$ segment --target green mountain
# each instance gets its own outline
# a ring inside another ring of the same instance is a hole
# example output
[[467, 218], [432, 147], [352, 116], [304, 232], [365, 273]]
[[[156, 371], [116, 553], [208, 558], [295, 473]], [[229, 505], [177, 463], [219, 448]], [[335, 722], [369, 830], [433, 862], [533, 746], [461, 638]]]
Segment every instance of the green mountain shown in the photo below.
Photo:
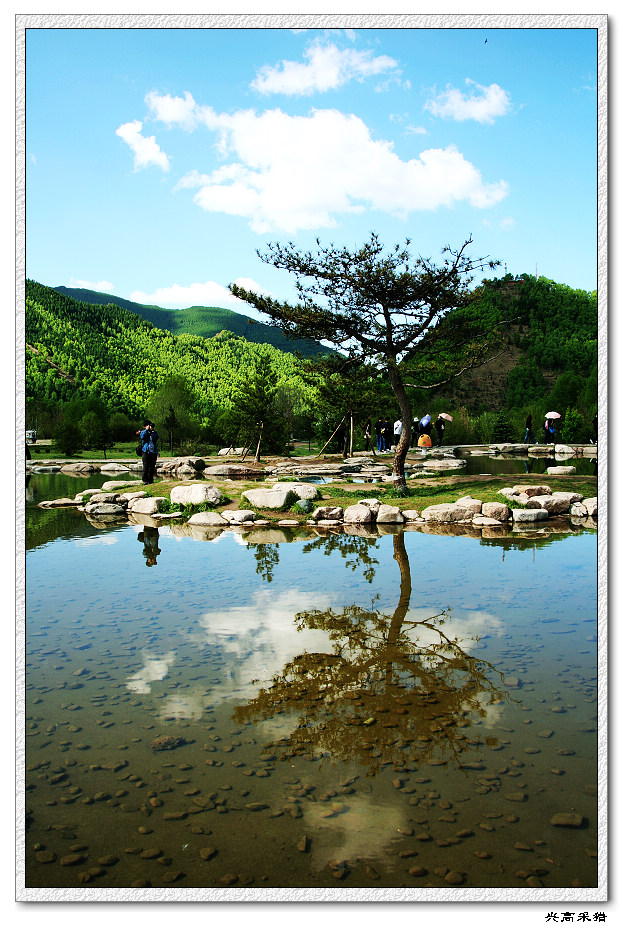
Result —
[[67, 403], [77, 396], [95, 396], [104, 403], [109, 411], [121, 411], [134, 417], [143, 414], [149, 398], [171, 379], [181, 380], [187, 385], [194, 399], [194, 413], [202, 424], [211, 424], [222, 413], [235, 406], [234, 396], [239, 387], [247, 382], [251, 373], [269, 362], [273, 373], [275, 385], [294, 396], [298, 404], [306, 404], [311, 390], [300, 376], [301, 362], [293, 355], [268, 344], [254, 344], [227, 331], [212, 339], [189, 334], [175, 335], [148, 322], [128, 309], [113, 305], [99, 306], [75, 300], [53, 289], [29, 280], [26, 284], [25, 328], [26, 354], [25, 376], [27, 405], [38, 402], [54, 406]]
[[312, 340], [290, 339], [277, 327], [263, 323], [228, 309], [215, 307], [191, 307], [184, 309], [168, 309], [138, 303], [88, 289], [59, 286], [53, 289], [59, 293], [84, 303], [102, 306], [113, 305], [131, 311], [160, 329], [167, 330], [175, 335], [187, 334], [211, 338], [224, 331], [240, 336], [252, 343], [272, 345], [284, 352], [297, 353], [304, 357], [314, 358], [320, 355], [333, 354], [331, 350]]

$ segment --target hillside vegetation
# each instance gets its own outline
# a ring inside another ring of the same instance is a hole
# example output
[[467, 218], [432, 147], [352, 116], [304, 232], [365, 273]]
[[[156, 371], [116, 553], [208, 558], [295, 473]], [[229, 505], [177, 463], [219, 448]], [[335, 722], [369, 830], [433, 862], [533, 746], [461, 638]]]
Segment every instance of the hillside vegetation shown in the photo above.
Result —
[[[192, 333], [173, 333], [142, 318], [127, 307], [74, 300], [56, 290], [28, 280], [26, 291], [26, 427], [40, 429], [40, 436], [53, 435], [59, 424], [81, 424], [82, 448], [110, 448], [110, 441], [94, 423], [114, 419], [113, 439], [132, 438], [137, 418], [148, 414], [162, 426], [166, 420], [171, 444], [194, 437], [213, 443], [237, 442], [261, 421], [268, 444], [283, 452], [292, 433], [298, 438], [327, 440], [343, 416], [353, 414], [357, 449], [366, 418], [395, 415], [395, 403], [387, 386], [372, 367], [362, 370], [352, 382], [328, 373], [311, 376], [300, 359], [269, 344], [256, 343], [224, 330], [209, 339]], [[452, 312], [424, 342], [411, 374], [413, 414], [448, 412], [455, 416], [446, 438], [453, 443], [521, 440], [526, 413], [533, 413], [535, 433], [546, 410], [553, 408], [563, 414], [562, 439], [584, 441], [591, 437], [591, 421], [597, 409], [597, 296], [541, 278], [508, 276], [488, 281], [475, 290], [469, 306]], [[489, 361], [448, 382], [447, 372], [460, 369], [484, 343]], [[236, 315], [224, 309], [218, 325]], [[447, 328], [461, 338], [443, 340]], [[421, 384], [439, 384], [425, 390]]]
[[332, 351], [314, 340], [290, 339], [277, 327], [263, 323], [242, 314], [224, 308], [196, 306], [183, 309], [168, 309], [138, 303], [114, 296], [87, 289], [59, 286], [53, 289], [80, 302], [102, 306], [113, 305], [128, 310], [162, 330], [166, 330], [176, 335], [186, 334], [211, 338], [224, 331], [232, 333], [256, 344], [267, 344], [286, 352], [312, 358], [328, 354]]
[[92, 410], [100, 415], [121, 414], [134, 421], [157, 406], [161, 422], [168, 414], [173, 397], [176, 425], [208, 436], [220, 419], [220, 434], [230, 431], [222, 418], [245, 407], [244, 398], [257, 378], [270, 383], [270, 389], [283, 400], [282, 418], [288, 418], [311, 403], [313, 391], [301, 377], [301, 364], [294, 356], [268, 345], [258, 345], [227, 332], [211, 339], [185, 334], [176, 336], [149, 323], [128, 310], [113, 305], [98, 307], [63, 296], [53, 289], [28, 280], [26, 290], [26, 392], [27, 418], [37, 418], [40, 425], [57, 420], [69, 408], [74, 418]]

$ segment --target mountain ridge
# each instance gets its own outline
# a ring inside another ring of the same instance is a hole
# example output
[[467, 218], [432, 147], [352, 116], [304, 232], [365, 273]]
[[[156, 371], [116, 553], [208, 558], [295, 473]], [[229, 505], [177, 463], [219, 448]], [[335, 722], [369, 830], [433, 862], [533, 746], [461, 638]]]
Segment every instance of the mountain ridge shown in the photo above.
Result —
[[85, 288], [71, 288], [60, 285], [51, 288], [57, 292], [78, 301], [96, 306], [114, 305], [130, 311], [159, 328], [170, 332], [174, 335], [187, 334], [211, 338], [224, 331], [232, 332], [252, 343], [272, 345], [282, 351], [313, 358], [322, 355], [333, 354], [334, 350], [312, 340], [291, 339], [278, 327], [253, 319], [235, 311], [219, 307], [194, 306], [180, 309], [171, 309], [135, 302], [109, 294]]

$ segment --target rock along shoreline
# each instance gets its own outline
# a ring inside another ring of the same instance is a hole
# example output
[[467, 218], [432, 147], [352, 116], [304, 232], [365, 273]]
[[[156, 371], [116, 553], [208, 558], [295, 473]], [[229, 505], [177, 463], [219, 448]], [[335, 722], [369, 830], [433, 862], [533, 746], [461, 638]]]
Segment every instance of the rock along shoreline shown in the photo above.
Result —
[[[389, 466], [362, 457], [323, 465], [285, 462], [259, 470], [235, 462], [209, 466], [197, 456], [163, 460], [158, 469], [160, 478], [176, 478], [182, 481], [171, 488], [170, 497], [149, 496], [138, 479], [121, 478], [123, 474], [140, 469], [140, 461], [129, 465], [111, 462], [96, 466], [92, 463], [45, 463], [29, 466], [30, 473], [55, 471], [82, 476], [98, 471], [118, 476], [96, 489], [85, 489], [73, 497], [40, 502], [38, 506], [45, 508], [75, 507], [97, 526], [124, 520], [145, 525], [159, 526], [174, 521], [176, 526], [185, 525], [192, 535], [212, 535], [228, 528], [259, 529], [304, 527], [369, 535], [402, 527], [430, 532], [479, 534], [487, 536], [542, 529], [551, 520], [564, 517], [574, 525], [597, 526], [597, 497], [586, 498], [578, 492], [552, 491], [548, 484], [520, 484], [500, 489], [500, 502], [483, 502], [473, 497], [460, 497], [454, 502], [433, 505], [421, 510], [397, 507], [372, 497], [362, 498], [348, 507], [313, 505], [320, 496], [319, 486], [304, 480], [277, 481], [270, 487], [251, 488], [240, 493], [241, 505], [235, 509], [216, 510], [224, 501], [223, 492], [215, 485], [206, 482], [205, 478], [259, 478], [293, 473], [282, 470], [288, 467], [304, 478], [312, 474], [355, 474], [390, 481]], [[283, 511], [295, 506], [299, 519], [281, 517]], [[458, 460], [446, 454], [434, 462], [453, 463]], [[276, 512], [273, 520], [257, 514], [257, 510]], [[188, 515], [188, 505], [205, 509]]]

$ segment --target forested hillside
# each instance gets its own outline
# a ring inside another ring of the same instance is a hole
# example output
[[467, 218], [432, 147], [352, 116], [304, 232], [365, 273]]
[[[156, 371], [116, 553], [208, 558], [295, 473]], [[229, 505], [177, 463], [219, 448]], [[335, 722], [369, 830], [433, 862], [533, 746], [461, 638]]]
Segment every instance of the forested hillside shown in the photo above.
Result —
[[[237, 442], [248, 424], [263, 423], [267, 436], [277, 436], [275, 448], [285, 449], [290, 436], [327, 438], [344, 415], [353, 413], [357, 432], [368, 417], [395, 416], [395, 399], [372, 365], [356, 374], [309, 377], [297, 357], [266, 344], [260, 345], [226, 331], [209, 339], [191, 334], [174, 334], [141, 318], [128, 308], [78, 301], [30, 280], [26, 288], [26, 427], [41, 429], [41, 435], [54, 435], [63, 423], [80, 422], [84, 448], [101, 448], [106, 439], [96, 423], [112, 423], [114, 438], [132, 437], [137, 418], [147, 413], [162, 425], [168, 421], [171, 441], [198, 438], [211, 443]], [[449, 314], [424, 340], [407, 378], [414, 413], [453, 412], [451, 442], [489, 441], [497, 417], [503, 414], [514, 425], [505, 428], [508, 438], [521, 439], [526, 413], [532, 413], [536, 421], [551, 407], [562, 413], [567, 438], [587, 439], [597, 407], [597, 294], [574, 290], [543, 278], [505, 276], [477, 287], [468, 305]], [[487, 363], [469, 368], [484, 345]], [[458, 371], [461, 376], [449, 379], [448, 373]]]
[[[587, 416], [597, 403], [598, 329], [597, 293], [573, 289], [545, 278], [526, 275], [516, 278], [509, 274], [503, 278], [487, 281], [474, 292], [474, 299], [468, 307], [448, 317], [454, 324], [460, 313], [468, 322], [470, 333], [480, 333], [486, 342], [500, 321], [500, 338], [490, 348], [491, 362], [463, 373], [460, 378], [437, 389], [450, 403], [465, 405], [475, 414], [484, 410], [517, 409], [544, 401], [555, 408], [580, 407]], [[423, 354], [431, 362], [423, 374], [433, 380], [443, 378], [444, 360], [438, 358], [435, 368], [435, 349]]]
[[49, 411], [60, 408], [79, 397], [97, 398], [109, 414], [119, 412], [135, 418], [144, 414], [151, 400], [166, 384], [183, 385], [187, 396], [186, 406], [199, 428], [212, 427], [221, 415], [235, 406], [237, 392], [245, 388], [253, 372], [259, 369], [270, 372], [271, 386], [288, 394], [293, 405], [305, 406], [311, 396], [311, 390], [300, 377], [300, 364], [295, 357], [268, 345], [256, 345], [228, 332], [211, 339], [190, 335], [176, 336], [151, 324], [125, 309], [112, 306], [98, 307], [63, 296], [53, 289], [28, 280], [26, 288], [26, 391], [27, 413], [35, 407]]
[[290, 339], [276, 326], [267, 325], [242, 314], [224, 308], [214, 307], [191, 307], [183, 309], [168, 309], [136, 303], [125, 299], [87, 289], [58, 286], [55, 290], [78, 301], [99, 306], [113, 305], [129, 310], [160, 329], [167, 330], [176, 335], [187, 334], [210, 338], [225, 330], [254, 343], [272, 345], [284, 352], [299, 353], [304, 357], [314, 358], [320, 355], [330, 354], [331, 350], [312, 340]]

